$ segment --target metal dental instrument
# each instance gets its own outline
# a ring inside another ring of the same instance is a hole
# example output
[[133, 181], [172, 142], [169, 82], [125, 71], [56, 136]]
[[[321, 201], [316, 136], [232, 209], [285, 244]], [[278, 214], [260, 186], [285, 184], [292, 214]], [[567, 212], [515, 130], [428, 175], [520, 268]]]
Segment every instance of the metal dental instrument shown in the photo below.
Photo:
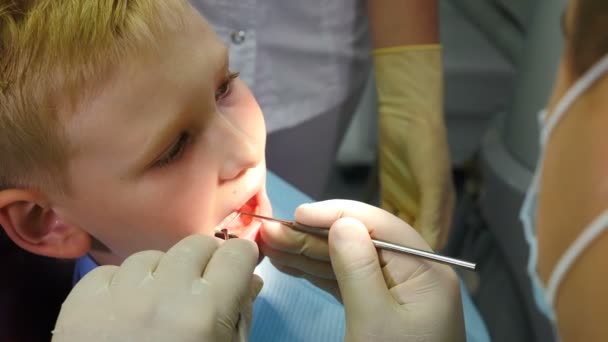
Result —
[[237, 215], [233, 218], [227, 223], [222, 226], [222, 228], [216, 228], [214, 236], [226, 240], [239, 237], [234, 234], [231, 234], [228, 229], [229, 226], [236, 220], [240, 217], [241, 213], [237, 211]]
[[[243, 312], [240, 312], [236, 327], [238, 336], [238, 342], [248, 342], [249, 340], [248, 333], [249, 335], [249, 330], [245, 316]], [[216, 229], [215, 236], [222, 239], [227, 240], [234, 238], [239, 238], [236, 235], [229, 233], [228, 227], [236, 220], [240, 217], [241, 213], [237, 211], [237, 215], [233, 218], [227, 223], [220, 228]]]
[[[474, 271], [476, 268], [476, 264], [426, 251], [409, 247], [399, 245], [379, 240], [373, 239], [371, 240], [376, 248], [413, 255], [437, 262], [445, 264], [457, 266]], [[305, 225], [294, 221], [283, 220], [245, 212], [238, 212], [242, 215], [248, 216], [256, 218], [280, 223], [294, 230], [321, 237], [327, 238], [329, 233], [329, 229]]]

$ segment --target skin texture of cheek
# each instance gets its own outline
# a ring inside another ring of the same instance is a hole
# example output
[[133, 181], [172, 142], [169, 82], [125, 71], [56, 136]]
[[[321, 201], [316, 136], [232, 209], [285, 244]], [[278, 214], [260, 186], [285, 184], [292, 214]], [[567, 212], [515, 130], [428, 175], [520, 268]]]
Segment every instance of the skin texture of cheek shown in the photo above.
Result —
[[165, 250], [185, 236], [197, 233], [212, 235], [217, 218], [215, 202], [216, 191], [212, 185], [217, 183], [206, 178], [199, 171], [197, 175], [176, 177], [174, 182], [162, 184], [151, 182], [137, 186], [125, 184], [91, 183], [87, 187], [75, 189], [72, 199], [65, 202], [60, 213], [66, 220], [88, 232], [104, 244], [117, 256], [124, 257], [135, 252], [146, 249]]
[[154, 171], [140, 179], [121, 179], [100, 164], [97, 159], [87, 159], [74, 165], [72, 172], [73, 191], [71, 197], [62, 203], [62, 216], [86, 231], [109, 248], [113, 253], [97, 260], [106, 264], [120, 264], [124, 258], [135, 252], [148, 249], [165, 250], [186, 236], [193, 234], [213, 235], [215, 226], [226, 216], [231, 207], [240, 205], [251, 196], [250, 190], [259, 186], [264, 174], [263, 154], [265, 139], [264, 125], [261, 112], [253, 97], [249, 96], [242, 106], [232, 108], [234, 124], [240, 132], [229, 139], [222, 135], [222, 147], [231, 151], [247, 142], [257, 151], [251, 160], [260, 162], [255, 169], [250, 169], [247, 176], [218, 183], [218, 170], [229, 153], [221, 153], [214, 141], [193, 143], [189, 151], [176, 163]]

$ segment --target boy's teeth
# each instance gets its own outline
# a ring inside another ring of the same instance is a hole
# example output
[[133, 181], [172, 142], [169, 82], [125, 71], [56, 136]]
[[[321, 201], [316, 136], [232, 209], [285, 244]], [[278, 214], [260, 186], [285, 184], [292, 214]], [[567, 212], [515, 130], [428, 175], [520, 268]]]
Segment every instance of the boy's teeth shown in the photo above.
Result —
[[[248, 226], [252, 222], [252, 218], [244, 215], [240, 215], [239, 212], [255, 213], [257, 206], [257, 198], [254, 196], [249, 200], [240, 208], [236, 211], [230, 214], [218, 225], [216, 227], [215, 231], [218, 232], [224, 228], [229, 230], [229, 231], [242, 229]], [[239, 215], [238, 219], [234, 219]]]
[[216, 226], [216, 230], [221, 230], [225, 226], [231, 222], [238, 214], [237, 212], [233, 212], [224, 219]]

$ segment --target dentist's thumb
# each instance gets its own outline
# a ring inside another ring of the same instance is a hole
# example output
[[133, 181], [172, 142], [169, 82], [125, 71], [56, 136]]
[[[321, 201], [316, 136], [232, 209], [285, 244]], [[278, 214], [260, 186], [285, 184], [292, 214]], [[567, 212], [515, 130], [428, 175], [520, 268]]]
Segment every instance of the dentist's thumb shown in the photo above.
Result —
[[351, 322], [373, 318], [377, 319], [379, 317], [370, 317], [382, 312], [391, 301], [391, 295], [387, 287], [381, 268], [376, 249], [372, 242], [368, 230], [361, 221], [354, 218], [341, 218], [334, 223], [329, 232], [329, 245], [330, 257], [340, 290], [345, 309], [347, 321]]

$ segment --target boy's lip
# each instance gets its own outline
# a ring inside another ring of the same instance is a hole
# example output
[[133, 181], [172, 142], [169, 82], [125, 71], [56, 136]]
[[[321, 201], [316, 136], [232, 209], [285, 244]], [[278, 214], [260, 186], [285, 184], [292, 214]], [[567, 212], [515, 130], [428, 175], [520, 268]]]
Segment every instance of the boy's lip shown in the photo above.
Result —
[[262, 223], [261, 221], [245, 216], [238, 216], [239, 210], [262, 215], [271, 215], [270, 204], [264, 190], [261, 189], [240, 207], [229, 213], [216, 228], [216, 232], [224, 228], [227, 229], [227, 232], [234, 236], [255, 241]]
[[[248, 191], [244, 191], [244, 195], [240, 201], [236, 205], [231, 207], [217, 227], [216, 225], [216, 230], [223, 228], [230, 228], [223, 226], [231, 225], [230, 222], [236, 215], [239, 210], [249, 210], [261, 215], [271, 215], [271, 207], [265, 189], [265, 173], [261, 173], [258, 180], [254, 181], [255, 186], [251, 187]], [[243, 222], [247, 223], [247, 226], [242, 228], [234, 232], [241, 236], [240, 237], [254, 240], [260, 227], [254, 227], [253, 223], [260, 222], [243, 218]]]

